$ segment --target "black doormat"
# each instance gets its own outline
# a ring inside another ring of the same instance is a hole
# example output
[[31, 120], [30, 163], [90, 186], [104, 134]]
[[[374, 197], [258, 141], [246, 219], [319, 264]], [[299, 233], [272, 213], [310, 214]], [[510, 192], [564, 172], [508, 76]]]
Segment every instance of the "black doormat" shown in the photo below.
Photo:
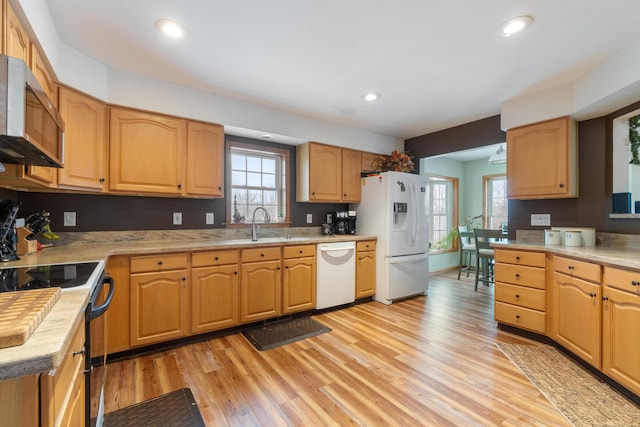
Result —
[[331, 329], [309, 317], [300, 317], [269, 325], [261, 326], [244, 330], [242, 333], [258, 350], [263, 351], [331, 331]]
[[104, 427], [158, 427], [162, 426], [181, 427], [205, 427], [205, 425], [193, 396], [189, 388], [185, 388], [124, 408], [105, 414]]

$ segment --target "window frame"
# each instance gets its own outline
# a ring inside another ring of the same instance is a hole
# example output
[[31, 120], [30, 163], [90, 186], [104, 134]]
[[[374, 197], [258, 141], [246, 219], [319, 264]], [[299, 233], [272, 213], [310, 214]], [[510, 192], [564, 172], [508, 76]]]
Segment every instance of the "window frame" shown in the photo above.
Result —
[[[507, 176], [506, 174], [495, 174], [491, 175], [487, 175], [483, 176], [483, 188], [482, 186], [483, 194], [483, 205], [482, 209], [483, 217], [483, 228], [491, 228], [490, 224], [490, 220], [491, 216], [489, 213], [489, 185], [491, 181], [497, 178], [501, 178], [505, 180], [505, 185], [508, 185]], [[505, 219], [508, 221], [508, 195], [506, 191], [505, 196], [506, 206], [505, 204], [507, 210]], [[505, 190], [509, 190], [506, 187]]]
[[[451, 207], [450, 218], [451, 227], [447, 234], [451, 234], [455, 229], [457, 234], [457, 229], [459, 222], [459, 183], [460, 179], [458, 177], [442, 176], [444, 175], [427, 174], [429, 181], [429, 216], [430, 220], [429, 231], [430, 234], [433, 232], [433, 191], [432, 181], [446, 181], [451, 183], [451, 192], [450, 203]], [[458, 239], [456, 234], [452, 234], [451, 243], [451, 247], [440, 249], [429, 248], [429, 254], [438, 254], [454, 252], [458, 252]], [[433, 236], [430, 236], [430, 243], [432, 243]]]
[[290, 153], [288, 150], [275, 147], [232, 140], [227, 140], [225, 146], [225, 191], [228, 196], [225, 201], [226, 219], [225, 228], [246, 228], [251, 227], [251, 219], [247, 217], [244, 223], [234, 223], [232, 219], [233, 192], [232, 191], [232, 166], [231, 155], [234, 148], [250, 150], [261, 152], [271, 153], [282, 157], [285, 165], [283, 171], [285, 175], [284, 184], [284, 191], [283, 202], [285, 206], [284, 217], [282, 222], [260, 223], [261, 227], [289, 227], [291, 223], [290, 217], [291, 207], [291, 174], [292, 169], [290, 159]]

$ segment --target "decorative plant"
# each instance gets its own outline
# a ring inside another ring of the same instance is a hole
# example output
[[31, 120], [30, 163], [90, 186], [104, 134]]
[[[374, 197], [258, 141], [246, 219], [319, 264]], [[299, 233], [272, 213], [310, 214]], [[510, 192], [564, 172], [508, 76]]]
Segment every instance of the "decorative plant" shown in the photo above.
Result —
[[640, 157], [639, 153], [640, 147], [640, 135], [638, 131], [640, 130], [640, 114], [629, 119], [629, 135], [631, 158], [629, 163], [635, 165], [640, 165]]
[[407, 152], [395, 150], [388, 156], [380, 156], [376, 162], [376, 170], [386, 171], [413, 172], [415, 168], [412, 155]]
[[[437, 241], [432, 243], [433, 247], [437, 250], [445, 248], [451, 248], [453, 245], [453, 240], [458, 237], [458, 231], [457, 227], [455, 227], [447, 233], [447, 234]], [[465, 220], [463, 225], [465, 225], [469, 231], [473, 230], [475, 228], [479, 228], [482, 226], [481, 222], [483, 215], [472, 216], [468, 216]]]

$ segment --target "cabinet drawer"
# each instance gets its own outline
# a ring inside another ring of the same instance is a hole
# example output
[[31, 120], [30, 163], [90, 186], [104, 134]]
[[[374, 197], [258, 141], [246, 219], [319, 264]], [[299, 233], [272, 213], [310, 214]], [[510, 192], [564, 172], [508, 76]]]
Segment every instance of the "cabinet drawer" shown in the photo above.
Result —
[[537, 252], [515, 251], [511, 250], [495, 249], [494, 257], [496, 262], [538, 267], [546, 267], [546, 257], [545, 253]]
[[611, 267], [604, 267], [604, 283], [608, 286], [637, 294], [640, 294], [640, 272], [620, 269]]
[[376, 249], [376, 241], [371, 240], [373, 241], [360, 241], [356, 242], [356, 250], [357, 252], [366, 251], [371, 251]]
[[280, 247], [265, 247], [263, 248], [258, 248], [246, 249], [242, 250], [241, 257], [242, 263], [251, 262], [255, 262], [275, 260], [279, 260], [281, 251], [280, 252]]
[[316, 245], [299, 245], [295, 246], [283, 246], [283, 258], [287, 259], [289, 258], [310, 257], [315, 256], [316, 252]]
[[187, 254], [182, 253], [180, 254], [159, 254], [155, 255], [131, 257], [130, 264], [130, 273], [152, 272], [185, 269], [187, 266]]
[[543, 334], [546, 333], [546, 314], [547, 313], [501, 302], [495, 302], [495, 320], [499, 322], [508, 324]]
[[226, 251], [218, 251], [196, 252], [192, 254], [192, 267], [214, 266], [219, 265], [236, 264], [238, 261], [238, 250], [228, 250]]
[[543, 290], [508, 284], [504, 283], [496, 282], [495, 287], [495, 297], [496, 301], [512, 304], [541, 311], [545, 311], [546, 305], [546, 292]]
[[572, 276], [599, 283], [601, 280], [601, 269], [599, 264], [593, 264], [588, 262], [557, 256], [553, 260], [553, 270]]
[[495, 267], [495, 280], [501, 282], [509, 283], [540, 289], [546, 289], [546, 270], [541, 268], [524, 266], [509, 264], [497, 263]]

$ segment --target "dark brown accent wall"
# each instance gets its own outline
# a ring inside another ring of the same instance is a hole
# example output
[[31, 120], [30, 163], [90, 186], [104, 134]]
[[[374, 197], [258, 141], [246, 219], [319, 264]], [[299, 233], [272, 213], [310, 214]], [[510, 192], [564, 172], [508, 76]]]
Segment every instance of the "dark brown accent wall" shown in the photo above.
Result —
[[[225, 199], [199, 199], [123, 196], [84, 194], [54, 193], [20, 192], [4, 191], [4, 198], [21, 201], [19, 216], [24, 217], [44, 209], [51, 213], [51, 226], [54, 231], [102, 231], [196, 229], [223, 228], [226, 214]], [[291, 206], [291, 227], [319, 227], [326, 219], [326, 213], [348, 209], [348, 204], [312, 203], [296, 203], [296, 147], [239, 137], [225, 136], [228, 139], [260, 145], [270, 145], [290, 151], [291, 167], [290, 172], [292, 177], [290, 181], [289, 198]], [[77, 227], [63, 227], [63, 214], [69, 211], [77, 213]], [[182, 212], [183, 223], [180, 227], [172, 225], [172, 212]], [[215, 225], [205, 225], [205, 216], [206, 212], [214, 212]], [[305, 218], [310, 212], [313, 217], [313, 224], [307, 224]]]
[[[543, 229], [549, 227], [535, 227], [530, 225], [530, 215], [536, 213], [550, 213], [552, 226], [566, 226], [595, 227], [596, 231], [627, 234], [640, 234], [640, 219], [610, 219], [612, 184], [612, 124], [614, 118], [631, 111], [640, 108], [640, 101], [604, 117], [578, 122], [578, 142], [579, 198], [570, 199], [509, 200], [509, 216], [508, 220], [509, 238], [515, 238], [515, 230]], [[496, 138], [501, 133], [499, 115], [453, 128], [414, 138], [405, 141], [405, 148], [418, 158], [474, 148], [499, 142]]]

